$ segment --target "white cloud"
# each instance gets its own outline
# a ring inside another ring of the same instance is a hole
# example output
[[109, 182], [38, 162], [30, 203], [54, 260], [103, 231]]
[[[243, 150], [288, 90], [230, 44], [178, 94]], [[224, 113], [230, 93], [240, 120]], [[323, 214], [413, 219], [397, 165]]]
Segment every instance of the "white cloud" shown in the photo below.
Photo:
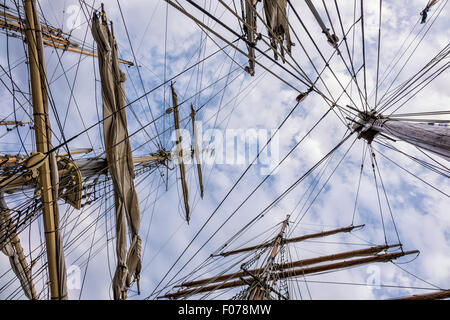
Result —
[[[187, 226], [183, 221], [184, 215], [176, 168], [170, 174], [169, 191], [160, 185], [157, 204], [153, 209], [156, 185], [163, 181], [157, 172], [138, 187], [143, 214], [141, 235], [147, 242], [141, 278], [141, 296], [129, 295], [137, 299], [149, 295], [243, 172], [244, 166], [216, 165], [210, 175], [211, 167], [204, 166], [205, 200], [199, 200], [196, 173], [190, 168], [188, 179], [191, 204], [193, 208], [191, 224]], [[295, 104], [297, 93], [270, 74], [265, 75], [260, 82], [251, 83], [265, 71], [257, 65], [255, 78], [238, 76], [241, 70], [225, 77], [230, 69], [230, 60], [222, 52], [174, 80], [180, 102], [219, 79], [223, 79], [180, 107], [181, 117], [188, 117], [191, 102], [198, 108], [206, 104], [197, 116], [212, 127], [221, 101], [221, 111], [217, 117], [217, 128], [277, 128]], [[441, 287], [448, 288], [450, 278], [448, 198], [419, 181], [381, 156], [376, 155], [399, 236], [406, 250], [418, 249], [422, 254], [413, 262], [401, 266], [417, 276]], [[163, 78], [169, 79], [197, 61], [217, 50], [217, 46], [208, 38], [203, 52], [197, 51], [202, 36], [193, 22], [169, 6], [166, 37], [166, 3], [132, 0], [121, 3], [132, 45], [135, 51], [146, 91], [160, 84]], [[340, 141], [346, 129], [333, 110], [279, 168], [278, 172], [259, 188], [188, 265], [182, 274], [190, 271], [260, 212]], [[385, 231], [382, 227], [370, 160], [367, 155], [359, 195], [355, 224], [367, 224], [363, 230], [322, 239], [326, 243], [306, 242], [290, 248], [293, 260], [362, 248], [363, 240], [383, 245], [385, 235], [392, 244], [397, 242], [397, 235], [379, 182]], [[362, 142], [358, 140], [291, 236], [347, 226], [351, 223], [361, 163]], [[367, 286], [331, 284], [327, 282], [367, 283], [367, 266], [307, 277], [310, 296], [316, 299], [379, 299], [418, 293], [408, 289], [382, 287], [378, 290]], [[383, 1], [383, 17], [380, 76], [392, 69], [390, 76], [379, 90], [379, 99], [402, 66], [389, 64], [418, 19], [424, 1], [415, 0], [407, 5], [397, 1]], [[114, 273], [114, 213], [112, 209], [99, 222], [92, 252], [99, 252], [90, 260], [82, 299], [110, 299], [110, 278], [108, 268]], [[336, 166], [353, 139], [351, 138], [331, 160], [313, 194], [308, 198], [308, 188], [315, 182], [310, 176], [232, 244], [246, 246], [256, 235], [280, 222], [293, 210], [292, 221], [300, 217]], [[95, 86], [93, 59], [88, 57], [80, 65], [73, 93], [80, 111], [72, 98], [65, 132], [67, 138], [83, 130], [81, 116], [87, 127], [98, 121], [95, 100], [101, 105], [100, 85]], [[166, 279], [170, 279], [179, 269], [227, 219], [263, 178], [257, 169], [251, 169], [233, 191]], [[317, 93], [312, 93], [299, 106], [280, 131], [280, 157], [284, 156], [328, 109], [327, 103]], [[394, 87], [414, 74], [449, 42], [448, 14], [445, 8], [396, 81]], [[445, 110], [450, 101], [447, 88], [449, 73], [444, 73], [404, 106], [399, 112]], [[375, 87], [378, 35], [378, 1], [365, 1], [365, 22], [367, 91], [371, 93]], [[330, 61], [333, 73], [328, 69], [321, 75], [327, 87], [320, 81], [316, 85], [323, 93], [336, 99], [350, 80], [347, 70], [340, 57], [336, 56]], [[435, 174], [400, 154], [374, 144], [375, 148], [397, 163], [448, 194], [450, 189], [447, 178]], [[424, 287], [428, 285], [391, 264], [376, 264], [380, 267], [382, 284], [390, 285]], [[104, 1], [109, 19], [113, 21], [121, 56], [132, 61], [131, 50], [116, 1]], [[332, 55], [332, 50], [314, 19], [304, 4], [295, 4], [325, 59]], [[319, 72], [324, 68], [324, 62], [293, 13], [288, 10], [292, 26]], [[169, 85], [165, 85], [146, 96], [156, 118], [171, 104]], [[57, 110], [63, 115], [69, 103], [70, 92], [66, 79], [60, 78], [51, 87]], [[97, 216], [97, 210], [69, 213], [73, 220], [66, 230], [74, 228], [73, 235], [80, 234]], [[136, 69], [122, 66], [128, 77], [126, 88], [128, 100], [132, 101], [144, 93]], [[317, 74], [292, 31], [294, 59], [314, 81]], [[67, 255], [67, 263], [71, 264], [82, 254], [85, 261], [92, 239], [92, 232], [86, 232]], [[61, 25], [67, 17], [62, 15], [63, 3], [40, 1], [46, 17], [52, 24]], [[69, 144], [72, 148], [91, 146], [102, 148], [99, 129], [95, 128]], [[259, 61], [295, 87], [305, 91], [309, 88], [262, 56]], [[207, 9], [235, 30], [239, 30], [236, 18], [211, 1]], [[132, 105], [137, 117], [144, 125], [152, 121], [146, 98]], [[338, 3], [345, 31], [353, 24], [353, 2]], [[356, 70], [362, 63], [361, 29], [359, 23], [355, 30], [354, 63]], [[55, 53], [46, 48], [48, 74], [56, 69], [55, 78], [62, 73]], [[187, 5], [195, 16], [232, 41], [234, 36]], [[17, 134], [13, 133], [0, 138], [8, 153], [18, 151]], [[12, 73], [20, 88], [27, 89], [26, 65], [22, 65]], [[356, 89], [352, 84], [352, 94], [341, 98], [339, 105], [361, 104]], [[326, 1], [336, 32], [343, 38], [333, 1]], [[0, 95], [9, 104], [0, 114], [5, 118], [13, 109], [11, 95], [2, 88]], [[75, 65], [80, 57], [67, 51], [61, 60], [64, 66]], [[418, 157], [424, 158], [413, 146], [394, 142], [396, 147]], [[149, 139], [147, 134], [140, 132], [131, 139], [135, 148]], [[135, 116], [128, 112], [129, 131], [133, 132], [141, 128]], [[172, 124], [171, 115], [157, 121], [158, 129], [164, 130]], [[138, 155], [156, 151], [153, 142], [134, 151]], [[18, 39], [8, 39], [14, 46], [10, 52], [24, 54]], [[32, 249], [40, 242], [37, 226], [33, 231]], [[244, 67], [248, 60], [237, 52], [234, 60]], [[82, 40], [87, 29], [85, 24], [73, 34]], [[2, 255], [0, 262], [2, 274], [8, 270], [8, 263]], [[303, 298], [309, 298], [308, 289], [302, 283], [299, 288]], [[68, 71], [68, 80], [71, 86], [75, 75], [75, 68]], [[430, 25], [431, 21], [414, 29], [414, 35]], [[214, 275], [214, 270], [205, 269], [201, 278]], [[325, 10], [318, 5], [319, 12], [328, 26]], [[28, 249], [27, 232], [23, 232], [22, 244]], [[7, 66], [5, 49], [0, 58], [2, 66]], [[99, 210], [113, 206], [112, 200], [108, 199]], [[412, 44], [402, 61], [415, 49], [416, 39]], [[151, 124], [146, 131], [151, 137], [156, 134]], [[88, 30], [86, 43], [92, 46], [92, 38]], [[347, 50], [343, 44], [341, 50], [348, 63]], [[12, 279], [9, 271], [0, 285]], [[53, 129], [59, 138], [59, 130], [52, 118]], [[229, 85], [222, 98], [221, 90], [227, 81]], [[363, 75], [361, 70], [357, 80], [362, 85]], [[5, 290], [0, 297], [7, 298], [10, 292]], [[224, 258], [211, 266], [228, 262]], [[325, 167], [321, 166], [312, 175], [318, 174]], [[164, 144], [171, 132], [161, 138]], [[247, 51], [241, 40], [238, 47]], [[406, 263], [412, 256], [398, 260]], [[32, 137], [28, 136], [25, 143], [32, 143]], [[244, 94], [234, 98], [245, 87]], [[261, 24], [260, 29], [265, 36], [266, 31]], [[106, 252], [106, 237], [110, 244]], [[266, 48], [261, 40], [257, 45]], [[7, 41], [2, 34], [0, 41]], [[351, 31], [348, 36], [351, 45]]]

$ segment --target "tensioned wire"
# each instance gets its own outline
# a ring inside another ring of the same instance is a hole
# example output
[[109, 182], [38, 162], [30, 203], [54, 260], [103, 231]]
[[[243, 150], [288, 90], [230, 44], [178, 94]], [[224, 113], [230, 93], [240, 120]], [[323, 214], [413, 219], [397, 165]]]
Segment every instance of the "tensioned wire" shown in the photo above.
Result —
[[[245, 230], [252, 224], [263, 216], [265, 212], [269, 210], [297, 185], [331, 154], [351, 136], [349, 135], [342, 141], [310, 169], [298, 179], [265, 209], [242, 228], [239, 233], [243, 232]], [[227, 218], [221, 225], [206, 241], [196, 252], [185, 264], [181, 269], [183, 269], [199, 252], [217, 233], [233, 216], [239, 209], [256, 191], [267, 179], [268, 175], [244, 200]], [[197, 233], [197, 235], [191, 241], [166, 274], [165, 276], [155, 288], [150, 296], [147, 297], [147, 300], [153, 294], [178, 261], [179, 261], [181, 257], [187, 250], [204, 227], [211, 219], [221, 205], [226, 199], [233, 189], [233, 188], [226, 194], [228, 195], [224, 198], [216, 209]], [[276, 169], [288, 156], [290, 154], [287, 154], [272, 171]], [[177, 276], [178, 272], [172, 278], [168, 283], [167, 287], [173, 279]], [[234, 188], [235, 187], [240, 180], [239, 180], [234, 184]], [[241, 179], [242, 178], [246, 171], [241, 175]], [[250, 165], [247, 170], [252, 166]], [[283, 123], [279, 126], [281, 127]], [[267, 146], [268, 144], [264, 145]]]

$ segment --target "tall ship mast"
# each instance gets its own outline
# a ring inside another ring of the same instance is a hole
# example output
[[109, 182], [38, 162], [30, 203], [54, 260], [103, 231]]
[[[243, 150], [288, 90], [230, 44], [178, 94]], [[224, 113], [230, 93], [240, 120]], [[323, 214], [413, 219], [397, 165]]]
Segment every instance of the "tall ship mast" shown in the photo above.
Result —
[[206, 2], [165, 0], [133, 6], [123, 1], [82, 1], [68, 7], [36, 0], [9, 0], [0, 4], [0, 39], [3, 43], [0, 77], [4, 99], [0, 122], [0, 251], [0, 299], [200, 299], [281, 300], [344, 297], [361, 298], [450, 299], [448, 265], [448, 226], [450, 138], [448, 102], [450, 97], [442, 85], [448, 75], [450, 49], [442, 18], [448, 1], [425, 1], [423, 9], [406, 7], [399, 20], [414, 12], [418, 21], [413, 26], [392, 22], [392, 7], [406, 5], [380, 0], [376, 7], [369, 7], [368, 1], [325, 1], [255, 0]]

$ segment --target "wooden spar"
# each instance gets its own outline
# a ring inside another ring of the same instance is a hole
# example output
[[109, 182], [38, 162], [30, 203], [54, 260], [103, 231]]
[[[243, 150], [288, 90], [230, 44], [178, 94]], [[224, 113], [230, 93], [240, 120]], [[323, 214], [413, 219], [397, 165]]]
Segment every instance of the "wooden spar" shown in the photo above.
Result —
[[[69, 51], [85, 55], [96, 57], [98, 57], [97, 53], [92, 52], [84, 50], [83, 50], [69, 46], [64, 45], [48, 41], [43, 41], [44, 45], [55, 48]], [[131, 66], [134, 66], [134, 63], [132, 62], [121, 59], [118, 59], [118, 62], [124, 64]]]
[[257, 0], [246, 0], [245, 3], [245, 16], [243, 17], [246, 22], [243, 27], [245, 33], [247, 37], [247, 44], [249, 60], [249, 66], [244, 69], [253, 77], [255, 73], [255, 48], [257, 39], [255, 35], [257, 28], [256, 21], [256, 17], [255, 13]]
[[[370, 143], [374, 136], [379, 133], [390, 136], [403, 141], [407, 142], [416, 146], [432, 152], [450, 161], [450, 127], [446, 126], [431, 125], [423, 123], [413, 123], [402, 121], [393, 120], [383, 118], [369, 121], [362, 126], [360, 136], [364, 138]], [[370, 138], [372, 139], [367, 139], [367, 133]]]
[[[53, 27], [45, 25], [43, 25], [42, 28], [43, 30], [52, 35], [61, 35], [70, 36], [70, 34], [66, 33], [59, 29], [57, 29]], [[22, 24], [25, 24], [25, 20], [21, 19], [21, 18], [3, 11], [0, 11], [0, 16], [10, 19], [11, 19]], [[22, 26], [19, 24], [15, 24], [15, 26]], [[0, 22], [3, 22], [5, 20], [0, 20]]]
[[[299, 267], [320, 263], [328, 261], [338, 260], [360, 256], [373, 255], [387, 249], [400, 246], [398, 243], [394, 245], [384, 245], [372, 247], [364, 249], [357, 250], [344, 252], [336, 254], [329, 255], [313, 258], [290, 262], [276, 266], [276, 270], [282, 270], [290, 268]], [[175, 287], [187, 287], [196, 286], [208, 283], [217, 282], [228, 280], [234, 278], [238, 278], [246, 275], [246, 272], [239, 272], [211, 278], [188, 282], [182, 284]], [[257, 268], [259, 269], [248, 270], [248, 272], [255, 275], [260, 274], [264, 271], [264, 268]]]
[[[261, 282], [266, 285], [270, 278], [270, 272], [273, 270], [275, 258], [278, 252], [278, 250], [282, 242], [283, 236], [286, 228], [287, 228], [290, 215], [287, 215], [286, 219], [283, 222], [282, 227], [274, 242], [273, 247], [265, 267], [262, 272]], [[249, 291], [249, 296], [251, 300], [262, 300], [270, 293], [260, 284], [262, 283], [255, 282], [256, 286], [254, 287], [250, 286], [248, 290]], [[252, 272], [247, 271], [248, 274]]]
[[[42, 28], [44, 32], [42, 35], [43, 43], [44, 45], [62, 50], [69, 51], [89, 56], [98, 57], [96, 53], [84, 50], [78, 48], [79, 45], [70, 41], [62, 36], [63, 35], [70, 37], [70, 34], [64, 33], [60, 30], [49, 26], [43, 26]], [[25, 23], [25, 21], [14, 15], [9, 14], [4, 12], [0, 12], [0, 28], [4, 28], [10, 30], [23, 34], [25, 34], [25, 29], [23, 26]], [[134, 66], [134, 63], [126, 60], [118, 59], [119, 62], [130, 66]]]
[[373, 127], [378, 131], [385, 134], [396, 137], [396, 138], [433, 152], [449, 160], [450, 160], [450, 127], [439, 126], [435, 126], [424, 124], [411, 123], [400, 121], [393, 121], [379, 122], [375, 122]]
[[[86, 149], [82, 149], [70, 151], [70, 155], [80, 154], [89, 153], [93, 151], [93, 149], [91, 148], [84, 148]], [[69, 153], [62, 153], [57, 155], [58, 158], [63, 157], [69, 156]]]
[[346, 261], [338, 262], [330, 264], [292, 270], [286, 271], [281, 271], [278, 276], [281, 278], [285, 278], [307, 274], [311, 274], [321, 272], [337, 269], [345, 268], [359, 265], [363, 264], [379, 262], [387, 262], [398, 258], [407, 255], [413, 254], [417, 254], [420, 252], [417, 250], [413, 250], [413, 251], [389, 253], [370, 257], [350, 260]]
[[[10, 163], [15, 163], [19, 164], [26, 160], [25, 159], [19, 158], [16, 156], [9, 156], [5, 155], [7, 156], [0, 156], [0, 161], [1, 165], [4, 165]], [[3, 179], [0, 180], [3, 181]]]
[[[61, 192], [54, 196], [63, 200], [78, 210], [83, 206], [82, 202], [83, 194], [83, 185], [92, 179], [96, 179], [99, 175], [108, 173], [108, 166], [105, 158], [83, 159], [72, 159], [61, 154], [56, 157], [57, 161], [59, 181], [58, 185]], [[0, 176], [0, 190], [5, 192], [12, 193], [20, 190], [38, 188], [38, 171], [36, 167], [28, 167], [29, 163], [34, 163], [33, 156], [27, 158], [25, 155], [10, 156], [0, 156], [0, 164], [6, 166], [20, 166], [21, 171], [14, 175], [6, 176]], [[141, 164], [144, 166], [157, 166], [165, 163], [169, 159], [170, 155], [160, 150], [158, 153], [143, 157], [133, 157], [133, 163], [136, 165]], [[91, 151], [90, 149], [70, 151], [71, 155], [79, 153], [83, 153]], [[42, 153], [41, 157], [46, 157]]]
[[[310, 234], [297, 237], [288, 239], [283, 239], [284, 243], [298, 242], [313, 238], [323, 237], [343, 232], [349, 232], [356, 228], [363, 227], [365, 225], [360, 225], [356, 226], [352, 226], [331, 230], [318, 233]], [[273, 244], [270, 242], [265, 244], [248, 247], [236, 250], [225, 252], [217, 255], [223, 256], [227, 256], [235, 254], [249, 251], [254, 250], [261, 248], [265, 248], [270, 246]]]
[[[12, 156], [6, 155], [4, 156], [0, 155], [0, 163], [13, 163], [20, 164], [26, 161], [26, 155], [18, 155]], [[80, 154], [92, 152], [93, 148], [85, 148], [87, 149], [82, 149], [78, 150], [70, 151], [70, 155]], [[55, 156], [58, 158], [66, 157], [69, 156], [69, 153], [62, 153]]]
[[[30, 170], [10, 176], [0, 176], [0, 190], [10, 193], [14, 192], [17, 188], [32, 188], [37, 186], [35, 175], [32, 170]], [[106, 161], [103, 157], [96, 159], [89, 159], [85, 160], [81, 159], [74, 160], [73, 163], [80, 172], [84, 182], [99, 174], [107, 174], [107, 168]], [[137, 164], [144, 163], [161, 163], [167, 160], [166, 156], [156, 154], [151, 156], [141, 157], [133, 157], [133, 163]], [[27, 158], [19, 156], [0, 156], [0, 163], [4, 165], [10, 165], [13, 163], [19, 165], [27, 161]], [[63, 179], [69, 175], [73, 174], [72, 170], [61, 169], [57, 171], [60, 179]], [[89, 152], [90, 149], [74, 150], [70, 152], [71, 155]], [[65, 154], [60, 154], [56, 157], [59, 162], [65, 158], [68, 154], [64, 153]], [[90, 165], [86, 165], [86, 163], [90, 163]]]
[[311, 0], [305, 0], [306, 4], [307, 4], [319, 25], [322, 30], [323, 31], [321, 32], [325, 34], [327, 38], [327, 42], [332, 46], [336, 48], [337, 48], [338, 43], [339, 39], [335, 34], [331, 35], [329, 31], [329, 28], [326, 27], [321, 17]]
[[442, 291], [425, 294], [415, 295], [404, 297], [393, 299], [394, 300], [430, 300], [445, 299], [450, 298], [450, 290], [442, 290]]
[[186, 178], [185, 167], [183, 159], [182, 139], [180, 129], [179, 115], [177, 95], [174, 88], [173, 83], [171, 83], [172, 97], [173, 108], [175, 129], [176, 133], [176, 141], [178, 157], [180, 172], [182, 188], [185, 208], [186, 216], [186, 220], [189, 224], [190, 218], [190, 212], [188, 198], [188, 190], [186, 182]]
[[[83, 159], [72, 159], [61, 154], [56, 157], [57, 161], [59, 181], [58, 184], [60, 192], [54, 195], [69, 204], [79, 211], [83, 205], [82, 203], [84, 186], [90, 179], [97, 179], [99, 175], [108, 173], [108, 166], [105, 158]], [[8, 176], [0, 176], [0, 190], [11, 194], [17, 191], [21, 191], [25, 189], [36, 189], [38, 186], [38, 171], [36, 167], [29, 167], [28, 164], [32, 162], [33, 155], [27, 159], [25, 155], [10, 156], [0, 156], [0, 165], [5, 166], [19, 166], [21, 170], [17, 174]], [[133, 157], [133, 162], [135, 165], [150, 166], [166, 165], [165, 162], [169, 160], [170, 154], [160, 151], [145, 157]], [[90, 149], [70, 151], [71, 155], [78, 153], [90, 152]], [[90, 203], [87, 200], [86, 204]]]
[[354, 226], [351, 226], [333, 230], [326, 231], [314, 234], [306, 235], [293, 238], [289, 239], [285, 239], [286, 244], [287, 243], [296, 242], [302, 241], [313, 238], [322, 237], [328, 236], [343, 232], [350, 232], [355, 229], [364, 227], [364, 225], [358, 225]]
[[167, 158], [162, 156], [156, 155], [152, 155], [154, 156], [140, 157], [133, 157], [133, 163], [139, 163], [156, 162], [161, 162], [166, 160]]
[[200, 195], [203, 200], [204, 193], [204, 189], [202, 176], [202, 172], [200, 154], [200, 150], [198, 144], [198, 134], [196, 125], [195, 120], [196, 112], [194, 109], [193, 105], [191, 103], [191, 115], [190, 113], [193, 129], [193, 150], [195, 157], [197, 165], [198, 179], [199, 179]]
[[43, 163], [39, 168], [39, 175], [38, 177], [41, 195], [44, 225], [46, 245], [47, 259], [49, 274], [51, 299], [63, 299], [67, 298], [65, 291], [65, 282], [62, 276], [66, 270], [61, 270], [63, 263], [59, 250], [59, 238], [57, 206], [57, 200], [54, 196], [54, 186], [52, 185], [51, 158], [51, 154], [48, 154], [50, 143], [49, 131], [50, 125], [49, 120], [49, 116], [44, 105], [44, 99], [47, 99], [47, 94], [44, 92], [46, 84], [43, 75], [43, 54], [38, 53], [42, 43], [41, 32], [37, 13], [34, 0], [24, 0], [24, 5], [26, 17], [26, 37], [27, 39], [32, 98], [35, 135], [37, 151], [45, 155]]
[[[413, 251], [389, 253], [375, 256], [345, 261], [324, 265], [316, 266], [314, 267], [302, 268], [286, 271], [280, 271], [273, 276], [278, 279], [283, 279], [288, 278], [321, 272], [335, 270], [364, 264], [380, 262], [387, 262], [398, 258], [407, 255], [419, 253], [419, 251], [415, 250]], [[238, 280], [227, 282], [219, 283], [207, 286], [194, 288], [183, 289], [173, 293], [168, 293], [160, 298], [176, 298], [181, 296], [200, 293], [222, 289], [237, 287], [247, 285], [255, 280], [251, 278], [243, 278], [242, 280]]]
[[27, 124], [31, 124], [33, 122], [29, 122], [13, 121], [0, 121], [0, 125], [10, 125], [23, 126]]

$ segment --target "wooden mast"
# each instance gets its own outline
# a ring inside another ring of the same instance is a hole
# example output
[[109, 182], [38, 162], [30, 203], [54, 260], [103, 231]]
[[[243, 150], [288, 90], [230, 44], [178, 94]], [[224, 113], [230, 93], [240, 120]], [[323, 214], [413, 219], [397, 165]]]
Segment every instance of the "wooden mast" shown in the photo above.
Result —
[[[376, 254], [380, 252], [391, 248], [401, 246], [398, 244], [394, 245], [382, 245], [363, 249], [344, 252], [312, 258], [296, 261], [289, 262], [282, 264], [278, 265], [273, 269], [278, 270], [282, 270], [297, 267], [301, 267], [309, 265], [316, 264], [329, 261], [338, 260], [355, 257], [372, 255]], [[243, 272], [238, 272], [215, 277], [182, 283], [182, 284], [175, 287], [189, 287], [212, 283], [215, 282], [226, 281], [235, 278], [239, 278], [248, 275], [248, 273], [255, 275], [261, 274], [266, 268], [257, 268], [259, 269], [254, 269]]]
[[255, 73], [255, 49], [256, 43], [258, 39], [256, 35], [256, 27], [257, 29], [256, 22], [256, 15], [255, 13], [257, 0], [245, 0], [245, 14], [243, 11], [243, 18], [245, 22], [243, 26], [244, 31], [247, 37], [247, 44], [249, 61], [249, 65], [244, 69], [253, 77]]
[[450, 127], [438, 126], [419, 123], [412, 123], [401, 121], [390, 120], [386, 121], [374, 121], [372, 128], [381, 133], [392, 136], [398, 139], [409, 143], [430, 151], [450, 161]]
[[[272, 291], [281, 298], [288, 299], [270, 285], [269, 282], [279, 281], [293, 277], [304, 276], [304, 275], [343, 269], [344, 268], [379, 262], [388, 262], [403, 256], [420, 253], [416, 250], [410, 251], [385, 252], [389, 249], [402, 246], [401, 244], [383, 245], [322, 256], [277, 264], [275, 262], [275, 258], [281, 246], [289, 242], [301, 241], [306, 239], [326, 236], [342, 232], [349, 232], [356, 228], [362, 227], [363, 225], [346, 227], [287, 239], [282, 238], [288, 224], [289, 214], [282, 224], [280, 232], [271, 243], [272, 248], [266, 263], [264, 267], [255, 269], [247, 270], [242, 266], [243, 271], [228, 274], [224, 274], [214, 277], [186, 282], [174, 287], [182, 288], [175, 292], [170, 293], [158, 298], [168, 298], [172, 299], [190, 295], [223, 289], [244, 286], [248, 286], [248, 288], [241, 296], [241, 298], [255, 300], [270, 299]], [[249, 251], [261, 248], [266, 248], [270, 245], [266, 242], [265, 244], [228, 252], [225, 256], [241, 252]]]
[[282, 243], [283, 236], [286, 229], [287, 228], [290, 215], [287, 215], [286, 219], [283, 222], [281, 229], [274, 242], [273, 247], [269, 256], [260, 281], [253, 282], [254, 285], [251, 285], [247, 291], [248, 296], [250, 300], [262, 300], [270, 297], [270, 292], [265, 288], [269, 286], [268, 282], [270, 281], [271, 272], [273, 269], [276, 255], [277, 255], [279, 248]]
[[193, 153], [194, 153], [197, 166], [198, 177], [200, 190], [200, 195], [203, 200], [204, 193], [204, 189], [202, 175], [201, 160], [200, 155], [200, 151], [198, 143], [198, 134], [195, 120], [196, 112], [192, 104], [191, 105], [191, 113], [190, 115], [192, 123], [193, 129]]
[[184, 163], [183, 158], [182, 139], [180, 130], [180, 126], [178, 104], [177, 95], [174, 88], [173, 83], [171, 83], [173, 110], [174, 116], [174, 120], [176, 136], [176, 140], [177, 152], [179, 164], [181, 181], [184, 201], [186, 217], [186, 220], [189, 224], [190, 218], [190, 211], [188, 199], [188, 190], [186, 182], [186, 172]]
[[[357, 259], [355, 259], [328, 264], [304, 268], [300, 268], [286, 271], [281, 271], [275, 274], [277, 279], [283, 279], [321, 272], [334, 270], [371, 263], [382, 262], [388, 262], [403, 256], [418, 253], [418, 250], [412, 251], [388, 253]], [[195, 288], [191, 288], [180, 290], [176, 292], [166, 294], [162, 298], [177, 298], [185, 295], [201, 293], [222, 289], [231, 288], [252, 284], [256, 280], [252, 277], [242, 278], [242, 279], [233, 281], [218, 283], [207, 286], [203, 286]]]
[[60, 243], [57, 216], [57, 198], [54, 197], [54, 187], [52, 182], [50, 144], [50, 129], [49, 116], [44, 104], [44, 100], [47, 96], [44, 92], [46, 86], [45, 79], [43, 75], [43, 52], [39, 53], [39, 49], [42, 49], [42, 39], [40, 33], [41, 31], [34, 0], [23, 0], [24, 4], [27, 28], [25, 33], [27, 39], [33, 110], [36, 145], [37, 152], [45, 155], [43, 162], [39, 169], [38, 181], [39, 181], [42, 204], [47, 256], [47, 261], [49, 274], [51, 299], [63, 299], [68, 298], [65, 292], [65, 279], [61, 279], [61, 273], [66, 271], [61, 269]]
[[[78, 44], [73, 42], [69, 40], [70, 34], [65, 33], [60, 30], [53, 27], [47, 26], [43, 26], [44, 33], [42, 35], [43, 40], [42, 43], [46, 46], [54, 48], [77, 53], [89, 56], [98, 57], [98, 53], [87, 51], [89, 50], [80, 49]], [[25, 21], [14, 15], [0, 11], [0, 27], [17, 33], [24, 34], [26, 33], [26, 31], [22, 24], [25, 24]], [[125, 64], [129, 66], [134, 66], [134, 63], [120, 59], [118, 59], [119, 63]]]
[[445, 299], [450, 298], [450, 290], [444, 290], [440, 291], [426, 294], [415, 295], [404, 297], [393, 299], [394, 300], [428, 300]]
[[399, 140], [403, 141], [432, 152], [450, 161], [450, 127], [446, 126], [440, 126], [433, 123], [414, 123], [387, 118], [380, 115], [376, 115], [375, 112], [359, 113], [360, 121], [356, 121], [353, 127], [358, 133], [358, 138], [363, 138], [370, 144], [377, 135], [389, 136]]

